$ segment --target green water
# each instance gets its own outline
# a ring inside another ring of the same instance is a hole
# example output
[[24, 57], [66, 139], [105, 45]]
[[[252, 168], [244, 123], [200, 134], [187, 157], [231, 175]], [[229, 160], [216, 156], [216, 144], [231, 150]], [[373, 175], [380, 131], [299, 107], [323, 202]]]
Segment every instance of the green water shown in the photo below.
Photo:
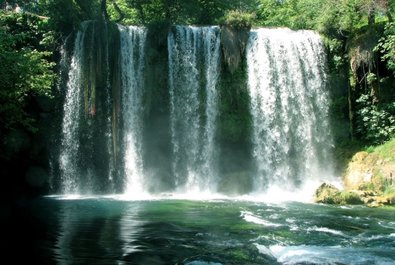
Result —
[[[23, 230], [16, 234], [24, 238], [13, 238], [19, 242], [11, 242], [9, 246], [34, 249], [28, 253], [34, 261], [43, 264], [186, 264], [192, 265], [217, 264], [383, 264], [395, 264], [395, 209], [372, 209], [364, 207], [344, 207], [297, 203], [281, 203], [273, 204], [232, 200], [195, 201], [181, 200], [162, 200], [126, 201], [108, 197], [66, 199], [62, 197], [49, 197], [32, 202], [26, 207], [29, 213], [21, 216], [24, 227], [18, 227]], [[17, 264], [20, 256], [14, 256], [14, 261], [8, 264]], [[22, 234], [29, 230], [29, 237]]]

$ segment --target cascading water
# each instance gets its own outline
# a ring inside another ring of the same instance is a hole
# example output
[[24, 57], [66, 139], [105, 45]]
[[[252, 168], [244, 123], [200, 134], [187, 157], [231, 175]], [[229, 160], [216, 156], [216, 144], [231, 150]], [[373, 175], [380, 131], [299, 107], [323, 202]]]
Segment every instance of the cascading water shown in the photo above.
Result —
[[255, 187], [258, 192], [276, 186], [284, 190], [291, 190], [304, 185], [306, 181], [324, 179], [326, 175], [330, 176], [331, 165], [330, 149], [332, 145], [328, 113], [329, 104], [325, 70], [326, 65], [324, 48], [319, 35], [311, 31], [292, 31], [288, 29], [258, 29], [251, 31], [247, 47], [248, 85], [251, 101], [251, 111], [253, 123], [252, 129], [253, 155], [256, 165]]
[[144, 66], [146, 33], [146, 29], [132, 26], [128, 27], [119, 26], [121, 41], [121, 62], [122, 100], [123, 139], [122, 145], [124, 150], [123, 158], [124, 162], [124, 170], [125, 184], [124, 192], [127, 194], [140, 194], [145, 191], [142, 155], [142, 114], [143, 110], [142, 101], [144, 85]]
[[215, 150], [214, 138], [217, 113], [217, 93], [216, 86], [219, 74], [220, 56], [220, 40], [218, 27], [208, 27], [176, 26], [168, 36], [169, 78], [171, 125], [173, 152], [173, 169], [176, 187], [188, 191], [208, 191], [216, 189]]
[[79, 149], [78, 134], [78, 122], [80, 115], [80, 106], [79, 102], [81, 95], [81, 90], [79, 87], [81, 76], [81, 59], [84, 55], [83, 43], [82, 41], [85, 37], [87, 23], [82, 24], [82, 30], [78, 32], [75, 42], [74, 53], [72, 57], [67, 86], [66, 96], [64, 106], [64, 113], [62, 127], [62, 143], [59, 162], [62, 186], [62, 192], [67, 194], [78, 192], [78, 182], [77, 180], [78, 172], [76, 167], [77, 159], [76, 155]]
[[66, 89], [62, 127], [59, 161], [59, 167], [61, 182], [61, 191], [68, 194], [95, 193], [101, 193], [114, 192], [115, 174], [115, 160], [116, 133], [114, 129], [117, 123], [117, 114], [112, 107], [117, 97], [110, 89], [115, 83], [117, 69], [109, 64], [117, 59], [110, 52], [110, 41], [101, 37], [109, 35], [108, 27], [94, 21], [87, 21], [82, 23], [81, 29], [77, 32], [77, 36], [74, 43], [74, 50], [71, 60], [71, 67], [69, 71]]
[[[311, 31], [293, 31], [286, 29], [252, 29], [247, 46], [248, 86], [252, 124], [251, 129], [251, 143], [256, 171], [250, 176], [250, 164], [240, 170], [243, 174], [225, 172], [217, 165], [221, 163], [216, 142], [220, 101], [217, 84], [220, 76], [220, 27], [174, 26], [167, 36], [168, 66], [166, 83], [160, 89], [169, 89], [167, 99], [161, 99], [160, 103], [169, 104], [169, 112], [161, 118], [166, 125], [159, 128], [168, 131], [168, 135], [158, 140], [166, 143], [163, 154], [173, 154], [166, 161], [173, 166], [162, 175], [146, 173], [156, 166], [144, 161], [157, 152], [151, 152], [149, 141], [166, 134], [150, 131], [144, 112], [153, 106], [144, 107], [145, 101], [150, 102], [150, 94], [145, 92], [147, 82], [154, 86], [156, 81], [147, 79], [151, 64], [159, 57], [153, 53], [146, 54], [147, 32], [146, 28], [117, 26], [113, 28], [103, 27], [97, 22], [84, 22], [76, 36], [66, 87], [59, 167], [62, 193], [109, 193], [120, 192], [136, 198], [153, 190], [176, 192], [227, 192], [227, 188], [252, 182], [253, 191], [263, 193], [273, 187], [291, 191], [302, 186], [310, 180], [320, 181], [331, 174], [331, 150], [332, 142], [328, 114], [329, 107], [325, 68], [325, 53], [319, 35]], [[149, 134], [148, 138], [143, 137], [143, 129]], [[247, 193], [251, 190], [246, 188], [239, 193]], [[163, 187], [155, 187], [163, 183]]]

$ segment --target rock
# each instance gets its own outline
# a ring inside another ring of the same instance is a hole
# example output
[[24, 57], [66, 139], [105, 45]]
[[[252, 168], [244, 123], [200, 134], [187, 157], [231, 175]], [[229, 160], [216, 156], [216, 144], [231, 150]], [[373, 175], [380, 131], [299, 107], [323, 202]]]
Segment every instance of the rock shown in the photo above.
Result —
[[374, 208], [382, 206], [382, 205], [375, 201], [373, 201], [373, 202], [368, 204], [367, 206]]
[[340, 192], [340, 190], [331, 184], [324, 183], [316, 190], [315, 197], [315, 202], [322, 203], [333, 204], [337, 203], [335, 201], [335, 199], [338, 195]]
[[252, 179], [248, 171], [238, 171], [238, 172], [234, 172], [223, 176], [223, 177], [218, 186], [219, 193], [220, 192], [226, 194], [230, 196], [234, 196], [244, 194], [250, 192], [252, 188], [253, 182], [252, 184]]
[[316, 191], [315, 197], [315, 201], [319, 203], [334, 204], [347, 205], [349, 204], [354, 205], [359, 204], [363, 204], [364, 202], [360, 195], [356, 192], [352, 191], [341, 191], [337, 188], [331, 184], [323, 183]]
[[368, 206], [373, 207], [377, 207], [394, 204], [395, 200], [395, 159], [393, 155], [395, 150], [395, 140], [386, 144], [385, 148], [382, 149], [376, 148], [376, 150], [370, 153], [364, 152], [359, 152], [354, 155], [348, 165], [344, 180], [345, 191], [335, 195], [332, 200], [336, 203], [357, 203], [362, 202]]
[[370, 204], [374, 202], [374, 198], [372, 197], [363, 197], [362, 199], [365, 205], [366, 204]]
[[16, 129], [18, 130], [12, 130], [4, 137], [0, 147], [1, 147], [2, 151], [1, 156], [6, 157], [4, 158], [9, 159], [17, 155], [21, 151], [29, 149], [29, 148], [31, 144], [31, 139], [29, 135], [24, 130], [20, 130]]
[[31, 166], [27, 171], [25, 175], [25, 178], [28, 184], [33, 187], [41, 188], [45, 186], [48, 182], [49, 178], [49, 175], [46, 170], [40, 167], [35, 166]]
[[388, 204], [390, 205], [394, 205], [395, 203], [395, 195], [391, 195], [393, 196], [388, 196], [387, 199]]
[[363, 204], [364, 202], [360, 195], [354, 191], [343, 191], [341, 192], [336, 194], [334, 200], [336, 204], [347, 205], [356, 205]]
[[376, 196], [377, 196], [377, 193], [375, 191], [371, 190], [360, 190], [360, 189], [352, 192], [358, 193], [357, 194], [361, 197]]
[[54, 102], [53, 98], [52, 98], [48, 96], [38, 96], [38, 95], [34, 97], [34, 98], [39, 108], [42, 112], [48, 113], [52, 111], [54, 107]]
[[249, 29], [235, 29], [231, 27], [227, 26], [223, 26], [221, 29], [221, 41], [222, 49], [224, 57], [224, 60], [230, 72], [233, 73], [237, 69], [239, 65], [242, 60], [242, 57], [245, 51], [249, 36]]
[[384, 197], [377, 197], [376, 201], [379, 203], [384, 204], [388, 204], [388, 202], [389, 202], [387, 197], [383, 196]]
[[349, 163], [344, 179], [345, 188], [348, 190], [357, 190], [362, 184], [366, 183], [371, 182], [373, 175], [373, 171], [371, 161], [367, 161], [370, 155], [366, 152], [357, 152], [353, 157], [351, 162]]
[[368, 152], [362, 151], [363, 152], [359, 152], [355, 154], [352, 158], [352, 162], [363, 162], [363, 161], [369, 154]]

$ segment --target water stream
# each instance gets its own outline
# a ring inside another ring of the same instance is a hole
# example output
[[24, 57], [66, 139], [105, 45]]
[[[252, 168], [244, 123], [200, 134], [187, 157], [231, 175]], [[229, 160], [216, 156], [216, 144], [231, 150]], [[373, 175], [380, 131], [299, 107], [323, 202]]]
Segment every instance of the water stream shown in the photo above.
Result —
[[258, 190], [262, 190], [276, 186], [284, 190], [291, 190], [301, 186], [310, 181], [323, 181], [333, 175], [331, 157], [331, 149], [333, 145], [329, 123], [329, 99], [326, 72], [325, 51], [320, 36], [312, 31], [294, 31], [287, 29], [258, 29], [251, 32], [247, 48], [248, 86], [251, 99], [250, 107], [253, 120], [253, 133], [252, 140], [254, 149], [253, 154], [257, 167], [255, 182]]
[[[156, 199], [141, 201], [129, 201], [116, 196], [94, 197], [67, 197], [62, 196], [41, 199], [30, 204], [29, 209], [32, 213], [31, 217], [26, 217], [23, 222], [29, 221], [29, 233], [23, 235], [23, 243], [31, 245], [33, 250], [28, 256], [24, 255], [12, 256], [12, 262], [17, 263], [25, 257], [31, 262], [36, 261], [40, 264], [159, 264], [186, 264], [190, 265], [249, 264], [253, 265], [300, 264], [388, 265], [395, 263], [395, 221], [392, 209], [374, 209], [363, 207], [345, 207], [285, 202], [281, 203], [267, 203], [250, 201], [221, 199], [202, 201], [163, 199]], [[21, 227], [14, 227], [19, 230], [8, 230], [14, 239], [7, 244], [12, 245], [18, 237], [20, 230], [26, 230]]]
[[169, 81], [172, 141], [174, 158], [173, 169], [176, 181], [176, 187], [188, 191], [216, 191], [216, 186], [216, 147], [214, 141], [218, 104], [218, 94], [216, 86], [219, 74], [220, 54], [220, 40], [218, 27], [194, 27], [177, 26], [168, 36], [169, 64]]
[[[219, 27], [173, 26], [165, 38], [150, 35], [146, 28], [104, 25], [89, 21], [83, 23], [74, 40], [74, 51], [65, 53], [71, 56], [69, 70], [63, 89], [64, 103], [60, 137], [59, 156], [52, 162], [54, 169], [52, 178], [55, 195], [16, 205], [2, 212], [7, 218], [5, 240], [9, 249], [24, 249], [22, 255], [11, 255], [11, 264], [174, 264], [197, 265], [242, 264], [327, 264], [384, 265], [395, 264], [395, 221], [393, 209], [373, 209], [362, 207], [328, 206], [308, 203], [318, 183], [333, 178], [331, 152], [333, 143], [329, 121], [329, 98], [324, 47], [319, 35], [311, 31], [292, 31], [288, 29], [256, 29], [251, 31], [246, 50], [244, 78], [238, 75], [235, 93], [248, 92], [249, 99], [242, 102], [225, 102], [237, 111], [239, 104], [245, 104], [251, 118], [250, 138], [242, 142], [251, 143], [251, 156], [234, 158], [235, 162], [252, 158], [243, 172], [221, 172], [219, 165], [223, 160], [218, 126], [224, 99], [220, 97], [224, 79]], [[252, 189], [231, 197], [218, 193], [219, 187], [231, 187], [244, 182], [251, 183]], [[161, 159], [169, 166], [154, 168], [158, 173], [149, 175], [149, 164]], [[153, 39], [157, 38], [166, 56], [155, 55]], [[157, 194], [149, 188], [163, 184], [168, 192]], [[151, 79], [159, 72], [166, 78], [159, 78], [165, 85]], [[161, 154], [158, 159], [150, 159], [149, 154]], [[162, 69], [151, 67], [159, 61]], [[148, 128], [169, 131], [157, 133]], [[153, 153], [146, 149], [153, 146], [157, 148]], [[157, 107], [148, 102], [160, 102]], [[161, 175], [162, 168], [170, 168]], [[162, 100], [152, 101], [157, 95]], [[154, 139], [161, 134], [164, 139]], [[157, 72], [149, 76], [149, 70]]]

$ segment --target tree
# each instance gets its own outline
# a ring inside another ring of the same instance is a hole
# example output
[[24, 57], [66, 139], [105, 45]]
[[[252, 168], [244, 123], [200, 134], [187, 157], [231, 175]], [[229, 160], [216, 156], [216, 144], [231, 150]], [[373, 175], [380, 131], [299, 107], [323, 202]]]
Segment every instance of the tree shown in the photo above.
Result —
[[0, 117], [0, 129], [2, 132], [15, 128], [22, 127], [34, 132], [33, 119], [26, 110], [27, 103], [32, 96], [37, 95], [51, 96], [51, 89], [55, 79], [55, 75], [53, 71], [54, 64], [50, 60], [52, 53], [45, 49], [45, 38], [50, 36], [45, 27], [46, 22], [41, 21], [38, 17], [26, 14], [20, 14], [14, 13], [10, 14], [0, 13], [0, 81]]
[[384, 33], [384, 35], [380, 40], [377, 49], [382, 55], [381, 57], [384, 62], [386, 62], [388, 69], [392, 71], [395, 78], [395, 23], [391, 22], [386, 25]]

